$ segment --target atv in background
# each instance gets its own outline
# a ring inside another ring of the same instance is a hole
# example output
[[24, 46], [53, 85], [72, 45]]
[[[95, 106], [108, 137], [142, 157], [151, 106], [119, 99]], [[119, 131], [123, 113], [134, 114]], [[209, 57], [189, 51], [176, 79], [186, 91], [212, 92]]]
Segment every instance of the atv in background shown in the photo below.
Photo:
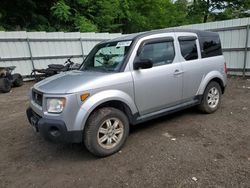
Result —
[[50, 64], [49, 63], [48, 68], [44, 69], [33, 69], [30, 76], [35, 77], [35, 81], [39, 81], [45, 78], [58, 74], [58, 73], [72, 70], [76, 70], [80, 68], [80, 64], [72, 62], [71, 59], [73, 57], [69, 57], [71, 58], [68, 58], [64, 64], [65, 65], [59, 64]]
[[12, 86], [14, 87], [18, 87], [22, 85], [23, 85], [23, 79], [21, 75], [22, 74], [14, 73], [16, 74], [12, 74], [12, 71], [17, 67], [15, 66], [12, 66], [8, 67], [0, 67], [0, 91], [4, 93], [6, 93], [10, 91]]

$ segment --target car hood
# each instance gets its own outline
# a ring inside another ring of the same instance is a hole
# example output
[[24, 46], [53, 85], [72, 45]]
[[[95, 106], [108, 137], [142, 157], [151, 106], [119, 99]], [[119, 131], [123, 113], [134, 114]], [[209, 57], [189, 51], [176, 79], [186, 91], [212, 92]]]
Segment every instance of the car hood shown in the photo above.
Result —
[[94, 89], [100, 87], [100, 80], [104, 77], [113, 73], [92, 72], [82, 71], [75, 70], [75, 71], [64, 72], [54, 76], [45, 79], [41, 81], [34, 85], [34, 89], [35, 89], [44, 93], [53, 94], [63, 94], [79, 92], [85, 90]]

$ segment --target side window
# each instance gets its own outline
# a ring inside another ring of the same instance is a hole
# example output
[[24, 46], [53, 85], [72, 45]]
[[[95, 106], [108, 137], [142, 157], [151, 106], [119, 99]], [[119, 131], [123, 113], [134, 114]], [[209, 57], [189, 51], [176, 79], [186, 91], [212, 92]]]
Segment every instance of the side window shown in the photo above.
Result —
[[174, 45], [172, 41], [164, 41], [162, 42], [148, 43], [144, 45], [139, 56], [140, 59], [149, 59], [153, 62], [153, 66], [158, 66], [167, 64], [171, 64], [173, 61], [175, 56]]
[[202, 51], [202, 56], [203, 58], [216, 56], [221, 55], [222, 55], [221, 43], [219, 37], [201, 37], [200, 40]]
[[196, 40], [180, 40], [179, 43], [180, 45], [181, 53], [184, 59], [188, 61], [189, 60], [193, 60], [198, 59], [198, 54], [197, 49]]

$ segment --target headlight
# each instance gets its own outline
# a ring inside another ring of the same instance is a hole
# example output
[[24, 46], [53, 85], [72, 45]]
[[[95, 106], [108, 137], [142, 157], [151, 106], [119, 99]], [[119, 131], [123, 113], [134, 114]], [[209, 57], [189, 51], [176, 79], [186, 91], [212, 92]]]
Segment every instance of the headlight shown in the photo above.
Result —
[[47, 111], [50, 113], [60, 113], [63, 111], [65, 104], [65, 100], [66, 102], [65, 98], [47, 98]]

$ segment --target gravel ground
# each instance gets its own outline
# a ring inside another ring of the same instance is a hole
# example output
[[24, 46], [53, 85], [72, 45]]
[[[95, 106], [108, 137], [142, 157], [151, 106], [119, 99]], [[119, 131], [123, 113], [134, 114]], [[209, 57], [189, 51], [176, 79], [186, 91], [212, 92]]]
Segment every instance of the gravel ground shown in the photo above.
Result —
[[92, 156], [81, 144], [75, 144], [65, 145], [46, 142], [39, 134], [34, 133], [25, 116], [25, 110], [28, 106], [27, 97], [28, 88], [34, 83], [30, 82], [19, 88], [14, 88], [10, 94], [0, 94], [0, 114], [1, 118], [0, 125], [0, 187], [151, 187], [223, 187], [250, 187], [250, 80], [245, 80], [238, 78], [230, 78], [226, 92], [223, 98], [221, 107], [216, 113], [208, 115], [201, 114], [194, 108], [132, 127], [130, 135], [122, 151], [112, 156], [100, 159]]

